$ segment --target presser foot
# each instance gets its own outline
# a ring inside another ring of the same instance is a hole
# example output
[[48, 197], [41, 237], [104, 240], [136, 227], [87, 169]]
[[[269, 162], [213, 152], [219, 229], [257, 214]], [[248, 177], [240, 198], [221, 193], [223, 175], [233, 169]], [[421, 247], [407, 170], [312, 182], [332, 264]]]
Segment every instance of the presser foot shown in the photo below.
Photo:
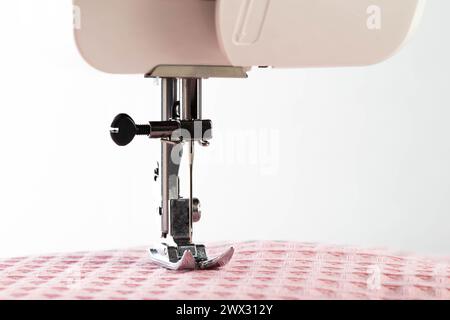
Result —
[[231, 259], [234, 253], [234, 248], [230, 248], [222, 254], [214, 258], [208, 259], [204, 245], [189, 245], [176, 247], [165, 244], [160, 245], [149, 249], [151, 261], [164, 268], [175, 271], [188, 270], [203, 270], [216, 269], [227, 265]]

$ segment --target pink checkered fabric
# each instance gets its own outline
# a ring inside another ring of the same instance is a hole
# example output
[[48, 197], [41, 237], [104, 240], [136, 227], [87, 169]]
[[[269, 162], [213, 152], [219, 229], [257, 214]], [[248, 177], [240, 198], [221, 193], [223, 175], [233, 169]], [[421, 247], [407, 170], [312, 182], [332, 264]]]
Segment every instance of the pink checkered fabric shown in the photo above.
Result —
[[[437, 260], [408, 255], [395, 255], [379, 250], [363, 250], [355, 248], [288, 242], [246, 242], [233, 244], [236, 250], [235, 256], [229, 265], [219, 270], [184, 272], [175, 272], [162, 269], [149, 262], [146, 250], [142, 248], [130, 250], [50, 255], [9, 259], [0, 261], [0, 299], [213, 299], [450, 299], [450, 259]], [[229, 245], [213, 245], [208, 248], [211, 255], [222, 251]]]

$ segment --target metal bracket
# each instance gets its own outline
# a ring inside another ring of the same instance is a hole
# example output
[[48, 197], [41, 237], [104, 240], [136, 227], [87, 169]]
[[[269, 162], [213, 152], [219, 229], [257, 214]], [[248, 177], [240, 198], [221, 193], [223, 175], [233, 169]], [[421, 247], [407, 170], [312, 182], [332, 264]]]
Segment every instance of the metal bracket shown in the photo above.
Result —
[[239, 67], [225, 66], [205, 66], [199, 65], [195, 66], [185, 65], [160, 65], [155, 68], [145, 75], [145, 77], [150, 78], [193, 78], [197, 79], [218, 78], [248, 78], [247, 72], [251, 69], [249, 68]]

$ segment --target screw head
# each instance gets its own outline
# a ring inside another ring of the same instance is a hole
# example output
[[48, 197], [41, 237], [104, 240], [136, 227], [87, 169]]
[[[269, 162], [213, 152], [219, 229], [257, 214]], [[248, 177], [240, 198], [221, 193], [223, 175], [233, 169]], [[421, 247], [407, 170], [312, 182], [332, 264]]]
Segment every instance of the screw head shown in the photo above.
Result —
[[137, 130], [136, 125], [133, 119], [129, 115], [125, 114], [118, 114], [114, 119], [111, 125], [110, 135], [112, 139], [117, 145], [121, 146], [125, 146], [132, 142], [136, 134]]

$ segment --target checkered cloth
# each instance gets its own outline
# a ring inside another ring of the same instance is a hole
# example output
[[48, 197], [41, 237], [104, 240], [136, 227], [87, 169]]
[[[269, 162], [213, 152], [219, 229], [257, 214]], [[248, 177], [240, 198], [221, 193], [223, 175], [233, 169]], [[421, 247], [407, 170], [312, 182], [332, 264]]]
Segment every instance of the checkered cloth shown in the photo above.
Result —
[[[156, 266], [149, 261], [145, 248], [120, 251], [90, 252], [17, 258], [0, 261], [0, 299], [206, 299], [450, 299], [450, 259], [437, 260], [408, 255], [396, 255], [380, 250], [363, 250], [355, 248], [288, 242], [246, 242], [233, 244], [236, 250], [235, 256], [229, 265], [219, 270], [184, 272], [169, 271]], [[229, 245], [214, 245], [209, 247], [210, 256], [224, 251]]]

